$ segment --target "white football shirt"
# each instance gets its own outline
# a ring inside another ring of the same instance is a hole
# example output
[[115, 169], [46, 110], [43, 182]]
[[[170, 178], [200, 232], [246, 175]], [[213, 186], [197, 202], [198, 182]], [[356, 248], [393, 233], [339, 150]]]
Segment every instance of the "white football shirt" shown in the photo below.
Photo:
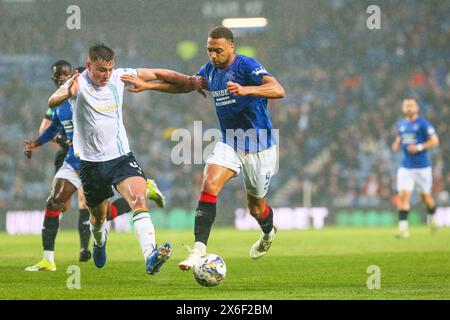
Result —
[[75, 154], [79, 156], [81, 160], [96, 162], [102, 162], [118, 158], [130, 152], [128, 140], [125, 128], [123, 122], [122, 113], [123, 93], [125, 84], [119, 79], [124, 73], [137, 75], [137, 70], [128, 68], [126, 69], [119, 68], [114, 70], [107, 85], [103, 87], [94, 85], [89, 78], [88, 70], [83, 71], [78, 78], [80, 88], [78, 94], [72, 98], [73, 118], [74, 129], [73, 144]]

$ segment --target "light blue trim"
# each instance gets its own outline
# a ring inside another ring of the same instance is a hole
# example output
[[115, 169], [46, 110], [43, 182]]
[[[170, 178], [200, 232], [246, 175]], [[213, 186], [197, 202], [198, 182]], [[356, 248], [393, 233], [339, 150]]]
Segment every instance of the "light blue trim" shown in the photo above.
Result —
[[108, 86], [112, 92], [117, 106], [116, 112], [117, 118], [116, 116], [117, 128], [116, 141], [119, 151], [120, 156], [126, 155], [125, 150], [124, 152], [123, 144], [120, 138], [120, 121], [121, 116], [119, 112], [120, 105], [119, 102], [120, 102], [117, 91], [114, 85], [108, 82]]

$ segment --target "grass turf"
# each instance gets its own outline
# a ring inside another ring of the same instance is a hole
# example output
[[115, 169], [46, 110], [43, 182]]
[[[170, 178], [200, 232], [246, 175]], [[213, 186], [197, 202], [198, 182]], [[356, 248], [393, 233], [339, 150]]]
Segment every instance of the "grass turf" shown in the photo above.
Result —
[[[10, 236], [0, 232], [0, 299], [186, 299], [191, 300], [212, 299], [216, 300], [339, 299], [450, 299], [450, 252], [449, 243], [450, 229], [443, 229], [432, 237], [426, 227], [413, 227], [409, 239], [398, 240], [393, 237], [395, 228], [326, 228], [322, 230], [296, 231], [279, 231], [268, 255], [256, 261], [250, 260], [248, 250], [260, 234], [255, 231], [238, 231], [234, 229], [213, 228], [208, 250], [223, 257], [227, 265], [227, 278], [218, 287], [206, 288], [197, 284], [189, 272], [181, 272], [177, 265], [187, 254], [182, 244], [191, 244], [193, 231], [157, 230], [157, 240], [161, 243], [168, 240], [174, 248], [173, 256], [156, 276], [148, 276], [145, 272], [144, 261], [134, 234], [110, 233], [107, 246], [108, 261], [104, 269], [96, 269], [91, 261], [84, 263], [78, 263], [78, 234], [74, 231], [63, 231], [58, 234], [56, 246], [56, 261], [58, 270], [54, 272], [25, 272], [24, 268], [39, 261], [42, 257], [40, 236]], [[79, 265], [81, 272], [81, 289], [67, 289], [66, 282], [70, 274], [66, 273], [69, 265]], [[381, 268], [381, 289], [369, 290], [366, 283], [370, 275], [366, 270], [372, 264]]]

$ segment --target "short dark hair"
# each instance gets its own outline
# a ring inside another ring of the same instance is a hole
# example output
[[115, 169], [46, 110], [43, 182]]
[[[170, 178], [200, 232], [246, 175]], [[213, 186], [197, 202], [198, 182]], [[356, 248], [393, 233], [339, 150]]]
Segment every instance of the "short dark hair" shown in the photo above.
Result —
[[90, 61], [94, 62], [100, 60], [107, 61], [111, 61], [113, 60], [115, 56], [114, 51], [110, 48], [102, 44], [97, 44], [89, 48], [89, 57]]
[[73, 71], [78, 71], [78, 73], [82, 73], [86, 68], [84, 66], [80, 66], [74, 69], [76, 70]]
[[234, 40], [234, 36], [231, 30], [225, 27], [221, 26], [216, 26], [218, 27], [215, 27], [209, 31], [208, 36], [209, 38], [216, 39], [224, 38], [232, 42], [233, 44]]
[[71, 64], [68, 61], [64, 60], [57, 60], [51, 67], [51, 71], [54, 72], [61, 69], [65, 66], [71, 68]]

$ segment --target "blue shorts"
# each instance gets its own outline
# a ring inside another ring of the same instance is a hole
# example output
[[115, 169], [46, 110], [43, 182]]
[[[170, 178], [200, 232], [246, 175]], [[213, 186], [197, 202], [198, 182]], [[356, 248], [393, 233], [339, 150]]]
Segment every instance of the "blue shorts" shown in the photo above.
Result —
[[134, 157], [132, 153], [127, 154], [127, 155], [111, 160], [103, 162], [93, 162], [80, 160], [80, 177], [84, 191], [85, 198], [89, 207], [95, 207], [107, 199], [114, 195], [112, 187], [129, 177], [139, 176], [146, 179], [144, 172]]

